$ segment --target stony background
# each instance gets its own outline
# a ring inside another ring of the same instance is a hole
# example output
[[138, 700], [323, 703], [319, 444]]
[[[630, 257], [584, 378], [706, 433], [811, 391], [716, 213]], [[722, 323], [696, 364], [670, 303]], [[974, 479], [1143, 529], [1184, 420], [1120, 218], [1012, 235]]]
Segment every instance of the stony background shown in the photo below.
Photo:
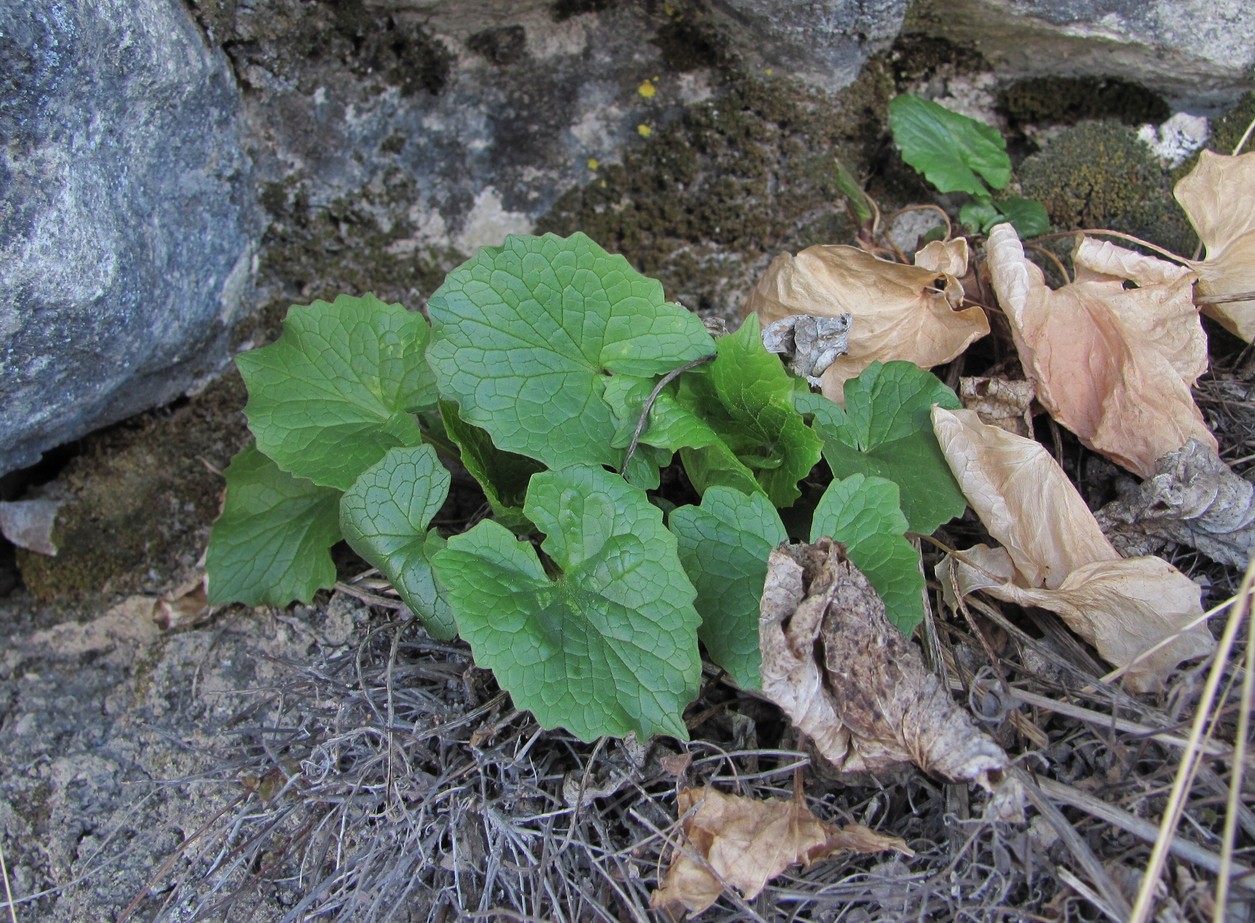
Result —
[[[419, 309], [446, 272], [477, 248], [512, 232], [583, 230], [664, 281], [669, 294], [701, 312], [735, 317], [745, 289], [775, 251], [849, 239], [852, 229], [839, 207], [830, 158], [839, 155], [886, 207], [929, 197], [917, 178], [897, 162], [884, 135], [886, 101], [905, 86], [1004, 121], [1026, 192], [1046, 201], [1057, 224], [1104, 223], [1188, 247], [1188, 231], [1165, 198], [1175, 174], [1136, 139], [1136, 126], [1183, 111], [1212, 116], [1217, 146], [1230, 145], [1251, 117], [1250, 75], [1255, 59], [1255, 14], [1246, 3], [1040, 2], [1001, 0], [770, 3], [765, 0], [329, 0], [51, 1], [0, 8], [0, 458], [0, 503], [43, 495], [58, 501], [56, 558], [0, 544], [0, 840], [22, 920], [116, 919], [169, 855], [180, 869], [204, 869], [214, 846], [176, 855], [176, 848], [237, 793], [233, 778], [205, 775], [230, 750], [231, 722], [280, 668], [268, 656], [303, 662], [353, 641], [365, 612], [341, 601], [306, 611], [218, 613], [210, 623], [163, 631], [152, 618], [154, 599], [194, 573], [221, 493], [220, 471], [243, 441], [241, 384], [228, 368], [234, 351], [269, 339], [288, 304], [366, 290]], [[281, 916], [281, 904], [257, 904], [255, 920]], [[194, 907], [160, 911], [160, 919], [192, 919]]]

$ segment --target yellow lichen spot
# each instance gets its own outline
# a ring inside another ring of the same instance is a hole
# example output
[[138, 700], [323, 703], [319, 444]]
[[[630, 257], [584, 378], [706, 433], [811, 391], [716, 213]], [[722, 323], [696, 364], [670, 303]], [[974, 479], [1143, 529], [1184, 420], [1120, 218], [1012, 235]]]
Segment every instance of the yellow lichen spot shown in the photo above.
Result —
[[599, 188], [607, 188], [607, 183], [604, 179], [599, 182]]
[[770, 67], [766, 67], [764, 70], [765, 75], [770, 76], [774, 73], [774, 69]]
[[637, 126], [638, 134], [643, 138], [649, 138], [652, 134], [653, 131], [652, 127], [647, 124], [642, 123]]
[[589, 158], [587, 161], [587, 168], [592, 171], [595, 171], [599, 169], [600, 165], [599, 161], [595, 158]]
[[656, 89], [652, 80], [644, 80], [638, 87], [638, 93], [642, 98], [651, 99], [656, 95]]

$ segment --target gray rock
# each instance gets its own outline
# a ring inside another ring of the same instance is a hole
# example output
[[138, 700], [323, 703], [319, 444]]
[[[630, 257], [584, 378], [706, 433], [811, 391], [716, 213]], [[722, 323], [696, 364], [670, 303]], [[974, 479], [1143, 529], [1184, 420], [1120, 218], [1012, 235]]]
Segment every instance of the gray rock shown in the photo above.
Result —
[[802, 80], [831, 91], [839, 90], [852, 82], [870, 55], [887, 48], [897, 37], [909, 4], [908, 0], [812, 0], [784, 3], [773, 0], [716, 0], [715, 7], [726, 18], [720, 25], [747, 63]]
[[1228, 104], [1250, 88], [1249, 72], [1255, 61], [1255, 6], [1247, 0], [1216, 0], [1210, 3], [1186, 3], [1170, 0], [921, 0], [912, 10], [905, 32], [946, 39], [979, 51], [1002, 77], [1066, 76], [1087, 77], [1118, 77], [1161, 94], [1173, 108], [1205, 113]]
[[240, 146], [239, 97], [224, 56], [209, 49], [195, 24], [178, 0], [53, 0], [0, 5], [0, 134], [7, 142], [0, 154], [0, 407], [0, 473], [34, 463], [43, 451], [118, 419], [171, 400], [226, 360], [226, 332], [248, 284], [259, 222], [248, 177], [250, 165]]

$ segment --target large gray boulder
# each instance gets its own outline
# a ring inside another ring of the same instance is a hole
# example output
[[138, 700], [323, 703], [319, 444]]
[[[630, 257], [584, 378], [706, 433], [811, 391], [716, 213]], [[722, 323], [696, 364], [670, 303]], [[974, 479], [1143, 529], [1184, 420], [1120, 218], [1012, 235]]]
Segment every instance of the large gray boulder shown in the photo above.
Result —
[[722, 20], [721, 27], [745, 62], [834, 91], [849, 85], [870, 56], [889, 47], [899, 34], [910, 0], [809, 0], [786, 2], [775, 0], [715, 0], [713, 8]]
[[1255, 5], [1246, 0], [1210, 0], [1206, 3], [1175, 0], [916, 0], [905, 31], [952, 41], [979, 51], [999, 75], [1006, 78], [1048, 76], [1104, 78], [1113, 76], [1161, 94], [1173, 108], [1202, 112], [1229, 104], [1250, 88], [1250, 72], [1255, 63]]
[[245, 293], [260, 225], [240, 141], [238, 92], [223, 54], [212, 51], [179, 0], [45, 0], [0, 4], [0, 228], [0, 474], [33, 463], [48, 449], [106, 424], [172, 400], [227, 359], [226, 334]]

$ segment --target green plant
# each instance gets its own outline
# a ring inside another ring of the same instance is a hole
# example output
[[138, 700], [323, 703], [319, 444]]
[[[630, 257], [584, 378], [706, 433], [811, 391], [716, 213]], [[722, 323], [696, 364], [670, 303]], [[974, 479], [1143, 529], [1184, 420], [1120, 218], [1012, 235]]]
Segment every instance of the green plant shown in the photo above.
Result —
[[[681, 713], [699, 690], [701, 640], [710, 658], [746, 687], [759, 683], [758, 607], [769, 551], [790, 536], [778, 510], [791, 507], [790, 522], [810, 522], [806, 539], [828, 534], [842, 542], [885, 600], [892, 620], [908, 634], [923, 617], [920, 555], [906, 533], [930, 531], [965, 508], [927, 422], [931, 404], [958, 407], [957, 397], [930, 374], [908, 363], [874, 364], [846, 386], [846, 409], [819, 397], [762, 346], [756, 317], [716, 342], [695, 315], [663, 298], [662, 287], [578, 233], [570, 238], [514, 236], [457, 267], [429, 301], [430, 328], [422, 316], [367, 296], [292, 308], [279, 340], [238, 359], [251, 396], [245, 410], [256, 441], [227, 468], [227, 504], [211, 535], [207, 562], [211, 603], [287, 604], [335, 583], [331, 547], [341, 538], [386, 576], [433, 636], [465, 638], [479, 662], [545, 726], [562, 725], [585, 739], [630, 733], [687, 736]], [[442, 456], [480, 482], [494, 517], [447, 538], [429, 527], [451, 484]], [[702, 501], [676, 508], [659, 487], [663, 469], [681, 470]]]
[[965, 193], [973, 199], [960, 208], [960, 220], [967, 226], [985, 233], [996, 224], [1009, 220], [1023, 239], [1044, 234], [1049, 228], [1049, 220], [1043, 205], [1039, 201], [1013, 196], [994, 197], [993, 191], [1005, 190], [1011, 179], [1011, 163], [1006, 151], [1006, 142], [995, 128], [911, 94], [900, 94], [889, 103], [889, 118], [892, 134], [905, 162], [921, 173], [941, 193]]

